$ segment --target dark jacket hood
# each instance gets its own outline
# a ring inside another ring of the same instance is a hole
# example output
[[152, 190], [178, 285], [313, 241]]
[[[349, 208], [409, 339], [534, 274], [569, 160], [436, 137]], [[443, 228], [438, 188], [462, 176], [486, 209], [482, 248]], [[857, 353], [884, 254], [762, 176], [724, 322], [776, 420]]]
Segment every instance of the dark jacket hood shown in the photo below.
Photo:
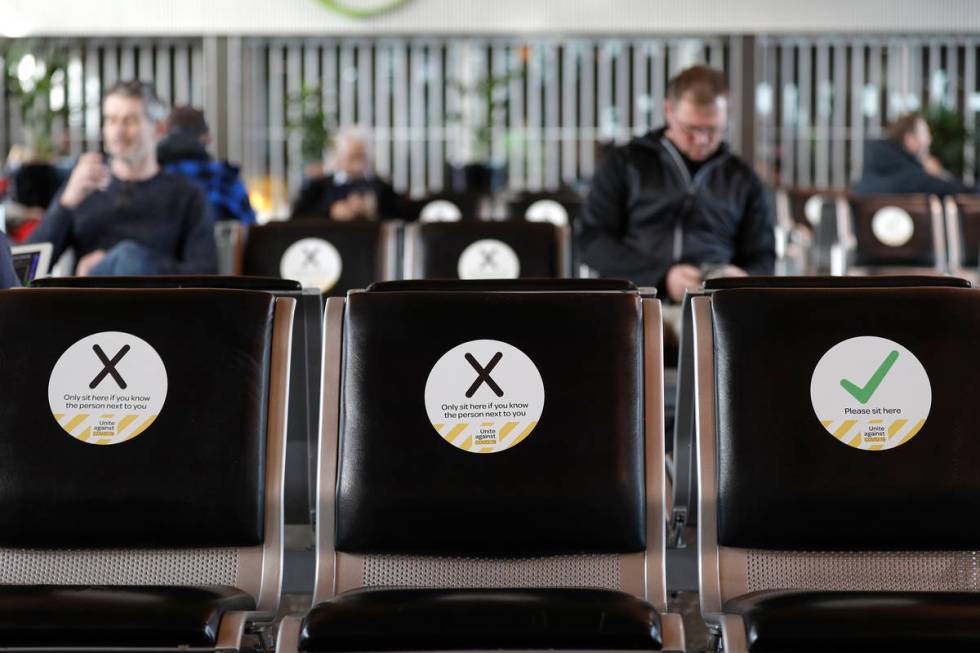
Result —
[[210, 156], [197, 135], [181, 131], [171, 131], [157, 144], [157, 157], [160, 164], [164, 165], [183, 160], [209, 160]]

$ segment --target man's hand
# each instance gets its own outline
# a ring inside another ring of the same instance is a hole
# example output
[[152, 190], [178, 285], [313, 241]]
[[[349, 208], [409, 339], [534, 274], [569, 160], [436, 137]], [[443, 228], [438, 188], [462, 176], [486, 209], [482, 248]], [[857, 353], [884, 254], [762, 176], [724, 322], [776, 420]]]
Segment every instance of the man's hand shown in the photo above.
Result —
[[686, 289], [694, 289], [700, 286], [703, 280], [700, 270], [696, 267], [688, 264], [678, 264], [671, 267], [668, 271], [666, 279], [666, 288], [668, 297], [676, 303], [680, 303], [683, 299]]
[[356, 218], [356, 214], [349, 198], [333, 202], [330, 207], [330, 216], [333, 220], [346, 222]]
[[87, 153], [80, 156], [78, 161], [71, 174], [60, 199], [60, 204], [66, 208], [74, 210], [88, 195], [97, 190], [105, 191], [111, 180], [109, 168], [105, 165], [102, 155], [98, 153]]
[[105, 258], [106, 254], [106, 250], [98, 249], [87, 254], [80, 259], [76, 267], [76, 276], [88, 276], [93, 268]]

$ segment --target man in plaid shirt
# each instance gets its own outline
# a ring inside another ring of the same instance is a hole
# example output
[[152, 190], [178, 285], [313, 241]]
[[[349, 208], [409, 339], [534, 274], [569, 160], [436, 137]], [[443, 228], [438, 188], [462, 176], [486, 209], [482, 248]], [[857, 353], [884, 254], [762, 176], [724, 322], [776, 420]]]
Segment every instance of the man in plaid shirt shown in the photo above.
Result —
[[158, 146], [157, 153], [160, 164], [166, 171], [185, 176], [195, 181], [206, 193], [216, 220], [232, 220], [252, 225], [256, 220], [255, 213], [250, 204], [247, 191], [240, 178], [238, 167], [224, 161], [214, 160], [207, 151], [207, 146], [210, 142], [209, 129], [202, 112], [189, 106], [178, 106], [173, 109], [168, 120], [169, 130]]

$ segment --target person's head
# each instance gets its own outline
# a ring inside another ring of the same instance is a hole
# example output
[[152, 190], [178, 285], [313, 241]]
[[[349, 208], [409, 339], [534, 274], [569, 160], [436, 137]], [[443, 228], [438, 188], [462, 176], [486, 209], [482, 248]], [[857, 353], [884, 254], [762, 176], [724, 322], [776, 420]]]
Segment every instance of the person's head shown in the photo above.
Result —
[[362, 130], [355, 128], [345, 128], [338, 133], [335, 140], [335, 145], [331, 168], [334, 173], [343, 172], [349, 179], [354, 180], [363, 178], [371, 172], [371, 164], [368, 139]]
[[191, 106], [182, 105], [173, 107], [167, 119], [169, 133], [179, 132], [197, 138], [202, 144], [206, 145], [210, 143], [209, 127], [202, 111]]
[[166, 117], [166, 108], [157, 96], [151, 84], [133, 80], [116, 83], [106, 91], [103, 101], [103, 135], [106, 151], [110, 154], [131, 166], [138, 165], [156, 157], [156, 143], [160, 136], [160, 125]]
[[899, 145], [916, 158], [923, 159], [928, 156], [931, 143], [931, 135], [928, 125], [919, 113], [913, 112], [900, 117], [888, 126], [887, 131], [888, 139]]
[[688, 158], [695, 161], [702, 161], [710, 157], [719, 147], [724, 136], [728, 118], [728, 87], [722, 72], [708, 67], [698, 65], [685, 69], [668, 82], [665, 106], [668, 139]]

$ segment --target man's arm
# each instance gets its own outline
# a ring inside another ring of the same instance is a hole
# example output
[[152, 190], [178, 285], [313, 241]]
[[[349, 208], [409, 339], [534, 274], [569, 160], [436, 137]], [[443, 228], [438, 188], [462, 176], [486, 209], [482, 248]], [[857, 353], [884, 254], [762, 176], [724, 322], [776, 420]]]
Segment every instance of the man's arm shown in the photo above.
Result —
[[736, 238], [736, 250], [732, 263], [750, 274], [761, 275], [772, 275], [775, 271], [775, 252], [774, 211], [768, 190], [758, 177], [753, 174], [752, 186], [746, 200], [740, 225]]
[[629, 217], [627, 209], [628, 191], [628, 171], [623, 150], [618, 149], [609, 153], [595, 173], [581, 221], [577, 238], [583, 261], [603, 276], [613, 278], [625, 278], [643, 286], [661, 286], [672, 261], [657, 261], [624, 243], [623, 237]]
[[214, 222], [211, 216], [209, 203], [201, 189], [194, 185], [190, 198], [185, 205], [185, 212], [180, 222], [185, 232], [181, 236], [177, 260], [161, 257], [158, 261], [160, 274], [215, 274], [217, 270], [217, 255], [214, 237]]

